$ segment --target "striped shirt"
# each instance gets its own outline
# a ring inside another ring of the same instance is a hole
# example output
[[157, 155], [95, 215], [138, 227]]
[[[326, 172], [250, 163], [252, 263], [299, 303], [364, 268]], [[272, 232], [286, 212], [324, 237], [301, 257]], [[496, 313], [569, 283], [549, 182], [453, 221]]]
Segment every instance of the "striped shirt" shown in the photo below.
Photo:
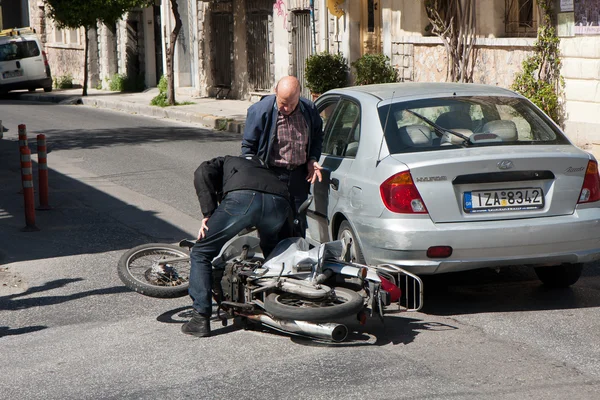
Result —
[[291, 169], [307, 163], [307, 148], [309, 136], [308, 127], [299, 106], [288, 116], [279, 113], [276, 124], [276, 136], [273, 143], [270, 157], [272, 165]]

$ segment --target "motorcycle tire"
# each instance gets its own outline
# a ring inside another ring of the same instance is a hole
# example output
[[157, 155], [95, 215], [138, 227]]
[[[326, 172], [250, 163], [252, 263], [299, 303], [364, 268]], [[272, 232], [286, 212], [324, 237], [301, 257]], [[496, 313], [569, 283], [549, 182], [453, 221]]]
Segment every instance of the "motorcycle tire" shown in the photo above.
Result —
[[[188, 294], [190, 263], [186, 249], [173, 245], [161, 243], [153, 243], [138, 246], [124, 253], [118, 263], [118, 274], [120, 279], [128, 288], [146, 296], [158, 298], [171, 298], [182, 297]], [[174, 258], [176, 257], [186, 258], [180, 262], [170, 263], [161, 274], [152, 271], [152, 263], [163, 258]]]
[[338, 287], [334, 289], [336, 295], [334, 300], [328, 299], [311, 299], [288, 293], [272, 293], [267, 296], [264, 303], [265, 310], [275, 318], [290, 320], [311, 321], [317, 322], [322, 321], [330, 321], [356, 314], [364, 308], [364, 301], [362, 296], [356, 292], [348, 289]]

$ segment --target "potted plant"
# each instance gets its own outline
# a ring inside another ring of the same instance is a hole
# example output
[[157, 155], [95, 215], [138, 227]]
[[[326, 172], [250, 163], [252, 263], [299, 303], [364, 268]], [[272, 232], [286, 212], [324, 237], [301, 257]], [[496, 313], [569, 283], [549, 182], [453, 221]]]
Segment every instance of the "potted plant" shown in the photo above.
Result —
[[306, 61], [306, 68], [305, 73], [306, 85], [310, 90], [313, 96], [313, 100], [321, 94], [332, 89], [346, 86], [348, 82], [348, 65], [346, 59], [340, 54], [333, 54], [326, 52], [315, 54], [308, 57]]
[[350, 65], [355, 69], [356, 85], [362, 85], [382, 83], [397, 82], [397, 71], [391, 66], [389, 57], [383, 54], [365, 54]]

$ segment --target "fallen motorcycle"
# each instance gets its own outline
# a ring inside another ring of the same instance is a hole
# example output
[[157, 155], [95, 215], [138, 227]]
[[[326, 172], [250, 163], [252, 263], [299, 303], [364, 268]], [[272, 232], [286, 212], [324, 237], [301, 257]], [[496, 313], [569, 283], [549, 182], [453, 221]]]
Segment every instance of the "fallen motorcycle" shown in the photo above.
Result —
[[[239, 235], [228, 242], [213, 262], [213, 295], [218, 305], [217, 313], [225, 326], [229, 317], [240, 317], [246, 321], [253, 321], [286, 333], [337, 342], [345, 340], [349, 329], [338, 321], [354, 315], [363, 324], [368, 316], [377, 315], [382, 318], [385, 313], [404, 311], [418, 311], [423, 305], [422, 282], [419, 277], [395, 265], [387, 264], [372, 266], [358, 264], [350, 260], [352, 242], [335, 241], [313, 246], [304, 238], [289, 238], [280, 242], [266, 261], [261, 255], [258, 238], [246, 234]], [[118, 274], [127, 287], [147, 296], [167, 298], [187, 295], [190, 266], [189, 251], [196, 241], [182, 240], [178, 246], [167, 244], [147, 244], [136, 247], [124, 253], [118, 264]]]

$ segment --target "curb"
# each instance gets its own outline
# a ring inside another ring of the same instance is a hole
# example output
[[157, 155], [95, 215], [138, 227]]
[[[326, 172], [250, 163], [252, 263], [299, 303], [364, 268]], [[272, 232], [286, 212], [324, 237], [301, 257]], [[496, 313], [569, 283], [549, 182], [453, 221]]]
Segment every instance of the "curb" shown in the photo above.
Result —
[[242, 133], [245, 125], [245, 120], [233, 120], [225, 117], [180, 110], [177, 110], [173, 107], [159, 107], [129, 102], [100, 99], [91, 97], [64, 95], [47, 95], [23, 94], [18, 97], [21, 100], [44, 102], [49, 102], [57, 104], [77, 104], [138, 114], [152, 117], [177, 120], [182, 122], [195, 123], [202, 125], [210, 129], [218, 131], [234, 133]]

